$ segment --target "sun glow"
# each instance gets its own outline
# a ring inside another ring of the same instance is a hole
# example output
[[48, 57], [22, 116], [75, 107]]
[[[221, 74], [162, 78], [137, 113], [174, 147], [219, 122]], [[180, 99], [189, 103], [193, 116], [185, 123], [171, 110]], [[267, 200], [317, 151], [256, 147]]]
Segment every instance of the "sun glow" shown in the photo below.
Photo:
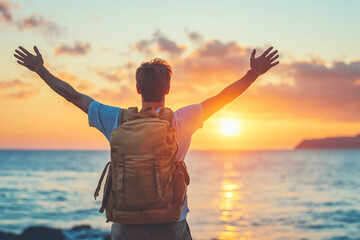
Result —
[[225, 135], [229, 136], [233, 136], [237, 134], [241, 129], [240, 123], [238, 120], [230, 119], [219, 119], [220, 127], [220, 131]]

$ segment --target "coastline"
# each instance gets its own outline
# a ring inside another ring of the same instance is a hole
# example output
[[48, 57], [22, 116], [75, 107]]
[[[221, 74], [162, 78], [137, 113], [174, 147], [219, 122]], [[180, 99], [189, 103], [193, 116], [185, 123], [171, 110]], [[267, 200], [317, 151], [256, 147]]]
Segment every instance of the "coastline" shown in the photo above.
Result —
[[54, 228], [42, 225], [36, 225], [25, 228], [21, 234], [15, 234], [10, 232], [0, 231], [0, 240], [50, 240], [48, 239], [55, 240], [76, 240], [80, 239], [95, 240], [110, 240], [110, 230], [106, 231], [98, 229], [94, 229], [89, 225], [77, 225], [69, 229], [62, 229]]

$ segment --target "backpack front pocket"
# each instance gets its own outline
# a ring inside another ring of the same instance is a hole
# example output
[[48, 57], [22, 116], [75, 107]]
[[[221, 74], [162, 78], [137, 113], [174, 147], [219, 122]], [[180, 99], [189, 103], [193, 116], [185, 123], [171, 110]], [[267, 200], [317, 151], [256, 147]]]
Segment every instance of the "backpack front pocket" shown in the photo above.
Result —
[[120, 201], [119, 202], [118, 207], [122, 209], [131, 210], [154, 208], [154, 206], [160, 206], [163, 200], [158, 197], [162, 197], [161, 190], [161, 184], [159, 174], [159, 166], [156, 164], [154, 156], [143, 156], [124, 156], [118, 163], [118, 167], [116, 181], [117, 182], [115, 190], [116, 194]]

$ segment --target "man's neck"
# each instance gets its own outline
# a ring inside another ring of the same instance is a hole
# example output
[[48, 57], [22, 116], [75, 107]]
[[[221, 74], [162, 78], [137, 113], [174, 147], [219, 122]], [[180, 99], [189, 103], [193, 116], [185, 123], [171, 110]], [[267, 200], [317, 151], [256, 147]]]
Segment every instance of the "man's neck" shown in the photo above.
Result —
[[165, 100], [164, 102], [164, 100], [160, 102], [146, 102], [142, 101], [142, 108], [152, 107], [155, 111], [156, 110], [160, 107], [164, 107]]

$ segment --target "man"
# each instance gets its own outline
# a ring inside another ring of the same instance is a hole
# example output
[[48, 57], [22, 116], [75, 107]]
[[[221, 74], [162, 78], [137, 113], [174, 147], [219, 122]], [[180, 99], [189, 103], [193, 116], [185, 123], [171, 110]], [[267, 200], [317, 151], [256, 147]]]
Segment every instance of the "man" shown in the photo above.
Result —
[[[203, 122], [216, 112], [239, 96], [260, 76], [279, 63], [279, 61], [275, 61], [278, 57], [277, 50], [273, 51], [271, 46], [263, 54], [256, 58], [256, 50], [254, 49], [251, 54], [250, 63], [251, 68], [244, 77], [225, 88], [217, 95], [209, 98], [199, 104], [195, 104], [184, 107], [174, 112], [172, 124], [176, 131], [178, 136], [179, 147], [177, 153], [177, 159], [183, 161], [190, 145], [191, 137], [196, 130], [202, 127]], [[32, 54], [24, 48], [20, 46], [14, 55], [18, 59], [18, 63], [37, 73], [54, 91], [79, 108], [83, 111], [88, 114], [89, 121], [89, 125], [96, 128], [104, 134], [109, 141], [113, 130], [118, 127], [118, 120], [122, 109], [117, 107], [108, 106], [100, 103], [88, 96], [78, 92], [71, 86], [67, 83], [53, 76], [43, 65], [44, 61], [37, 47], [33, 47], [36, 55]], [[158, 110], [165, 105], [165, 95], [169, 94], [172, 69], [163, 59], [155, 59], [142, 64], [136, 71], [136, 88], [142, 99], [142, 108], [146, 108], [151, 107]], [[111, 239], [178, 239], [180, 240], [191, 239], [190, 231], [186, 220], [186, 216], [189, 211], [186, 198], [181, 210], [181, 216], [179, 221], [166, 223], [152, 224], [133, 225], [114, 223], [112, 226]]]

